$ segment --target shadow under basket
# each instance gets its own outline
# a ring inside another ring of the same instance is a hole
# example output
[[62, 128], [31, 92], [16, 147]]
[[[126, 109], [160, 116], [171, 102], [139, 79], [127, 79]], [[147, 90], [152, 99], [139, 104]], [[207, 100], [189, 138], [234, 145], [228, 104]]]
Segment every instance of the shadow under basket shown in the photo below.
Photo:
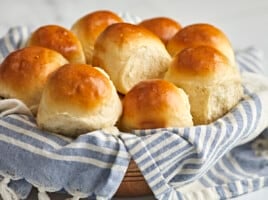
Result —
[[147, 183], [139, 169], [135, 162], [131, 159], [126, 173], [115, 195], [117, 197], [133, 197], [144, 196], [153, 195], [153, 194]]

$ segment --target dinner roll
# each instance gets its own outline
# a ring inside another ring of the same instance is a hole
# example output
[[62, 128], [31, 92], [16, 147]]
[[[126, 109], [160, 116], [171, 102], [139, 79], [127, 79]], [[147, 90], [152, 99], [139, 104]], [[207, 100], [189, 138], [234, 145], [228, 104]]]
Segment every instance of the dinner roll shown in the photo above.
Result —
[[124, 94], [128, 92], [135, 84], [142, 80], [163, 77], [165, 72], [166, 72], [171, 59], [170, 56], [166, 50], [164, 45], [157, 36], [148, 30], [140, 26], [126, 23], [118, 23], [109, 26], [98, 38], [95, 44], [93, 58], [93, 66], [99, 66], [105, 70], [110, 76], [118, 91]]
[[154, 128], [175, 127], [183, 127], [192, 126], [193, 124], [188, 97], [182, 89], [178, 88], [173, 84], [167, 81], [159, 79], [152, 79], [148, 80], [142, 81], [135, 85], [126, 95], [123, 100], [123, 112], [119, 123], [120, 129], [126, 131], [130, 131], [136, 129], [150, 129]]
[[159, 37], [163, 42], [166, 45], [169, 40], [181, 29], [181, 25], [179, 23], [172, 19], [167, 17], [156, 17], [154, 18], [146, 19], [139, 23], [140, 26], [142, 26], [151, 31]]
[[92, 63], [92, 58], [94, 46], [95, 41], [101, 32], [108, 26], [115, 23], [122, 22], [124, 21], [119, 17], [119, 16], [112, 12], [107, 10], [100, 10], [88, 14], [84, 16], [75, 22], [70, 30], [78, 37], [82, 44], [85, 54], [87, 63], [90, 64]]
[[209, 24], [193, 24], [183, 28], [168, 42], [167, 47], [168, 52], [173, 56], [174, 56], [185, 48], [190, 47], [194, 47], [202, 45], [205, 45], [213, 47], [219, 51], [227, 57], [231, 62], [231, 64], [235, 66], [235, 59], [234, 52], [229, 40], [223, 32], [214, 26]]
[[97, 69], [89, 65], [83, 64], [66, 64], [54, 73], [48, 80], [43, 93], [37, 115], [37, 123], [39, 127], [49, 131], [70, 136], [76, 136], [93, 130], [111, 127], [115, 124], [122, 112], [122, 105], [118, 95], [114, 86], [106, 73], [102, 70]]
[[214, 48], [207, 46], [197, 46], [199, 47], [187, 48], [185, 49], [175, 56], [165, 76], [165, 79], [184, 89], [184, 90], [189, 96], [191, 111], [193, 118], [195, 124], [207, 124], [222, 116], [227, 112], [235, 105], [236, 105], [241, 98], [243, 93], [239, 71], [235, 68], [231, 66], [230, 62], [224, 55]]
[[56, 51], [63, 55], [70, 63], [85, 63], [85, 58], [83, 50], [80, 42], [76, 36], [70, 31], [66, 29], [63, 27], [56, 25], [46, 25], [39, 28], [32, 33], [27, 43], [28, 46], [40, 46], [55, 50]]
[[35, 113], [38, 106], [45, 83], [50, 73], [56, 70], [60, 67], [68, 62], [63, 56], [56, 51], [41, 47], [36, 46], [34, 47], [27, 47], [13, 52], [6, 57], [1, 65], [0, 70], [0, 96], [6, 98], [16, 98], [22, 101]]

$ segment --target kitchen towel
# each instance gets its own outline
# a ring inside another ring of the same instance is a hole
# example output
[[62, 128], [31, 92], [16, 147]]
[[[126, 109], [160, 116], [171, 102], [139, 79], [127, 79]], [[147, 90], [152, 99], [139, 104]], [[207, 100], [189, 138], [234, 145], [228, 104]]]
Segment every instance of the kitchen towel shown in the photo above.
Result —
[[[268, 116], [268, 84], [267, 77], [263, 76], [262, 53], [253, 47], [236, 52], [236, 57], [242, 76], [245, 95], [238, 105], [223, 117], [208, 125], [198, 126], [187, 128], [171, 128], [134, 131], [134, 134], [120, 132], [111, 135], [108, 130], [99, 130], [85, 134], [73, 139], [39, 130], [34, 119], [29, 110], [21, 101], [14, 99], [0, 99], [0, 194], [4, 200], [27, 198], [33, 186], [38, 187], [40, 200], [50, 199], [46, 192], [67, 192], [75, 199], [89, 197], [95, 199], [111, 199], [119, 186], [127, 169], [130, 159], [134, 159], [157, 199], [221, 199], [230, 198], [262, 188], [268, 185], [268, 140], [267, 136]], [[28, 28], [22, 27], [13, 27], [0, 41], [0, 63], [11, 52], [18, 48], [22, 48], [30, 32]]]

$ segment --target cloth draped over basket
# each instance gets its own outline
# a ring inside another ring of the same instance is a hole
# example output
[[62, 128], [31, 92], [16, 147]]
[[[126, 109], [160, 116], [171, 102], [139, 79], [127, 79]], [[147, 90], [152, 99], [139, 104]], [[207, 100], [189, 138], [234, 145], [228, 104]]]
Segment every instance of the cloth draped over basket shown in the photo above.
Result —
[[[223, 117], [210, 124], [185, 128], [170, 128], [133, 131], [135, 134], [120, 132], [116, 135], [112, 135], [106, 130], [100, 130], [88, 133], [72, 139], [38, 129], [34, 118], [27, 107], [21, 101], [14, 99], [0, 99], [0, 194], [4, 200], [26, 199], [34, 185], [39, 191], [38, 199], [49, 199], [47, 192], [66, 192], [76, 199], [89, 197], [94, 199], [112, 199], [124, 176], [131, 158], [136, 162], [144, 177], [157, 199], [224, 199], [255, 191], [268, 185], [268, 124], [268, 82], [267, 77], [263, 76], [262, 53], [253, 47], [236, 52], [236, 57], [242, 76], [245, 95], [238, 105]], [[0, 41], [0, 63], [10, 52], [22, 47], [30, 32], [28, 28], [22, 27], [13, 27]]]

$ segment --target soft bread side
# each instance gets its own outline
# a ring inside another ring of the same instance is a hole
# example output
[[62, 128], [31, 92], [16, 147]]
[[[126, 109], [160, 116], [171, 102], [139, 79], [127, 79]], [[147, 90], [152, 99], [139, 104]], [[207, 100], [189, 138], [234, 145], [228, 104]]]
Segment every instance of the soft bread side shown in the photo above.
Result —
[[93, 61], [93, 65], [103, 68], [110, 76], [118, 91], [123, 94], [126, 94], [134, 85], [143, 80], [157, 78], [162, 78], [167, 70], [171, 60], [170, 56], [166, 50], [164, 45], [157, 36], [143, 27], [126, 23], [117, 23], [110, 26], [101, 33], [96, 42], [94, 48]]

